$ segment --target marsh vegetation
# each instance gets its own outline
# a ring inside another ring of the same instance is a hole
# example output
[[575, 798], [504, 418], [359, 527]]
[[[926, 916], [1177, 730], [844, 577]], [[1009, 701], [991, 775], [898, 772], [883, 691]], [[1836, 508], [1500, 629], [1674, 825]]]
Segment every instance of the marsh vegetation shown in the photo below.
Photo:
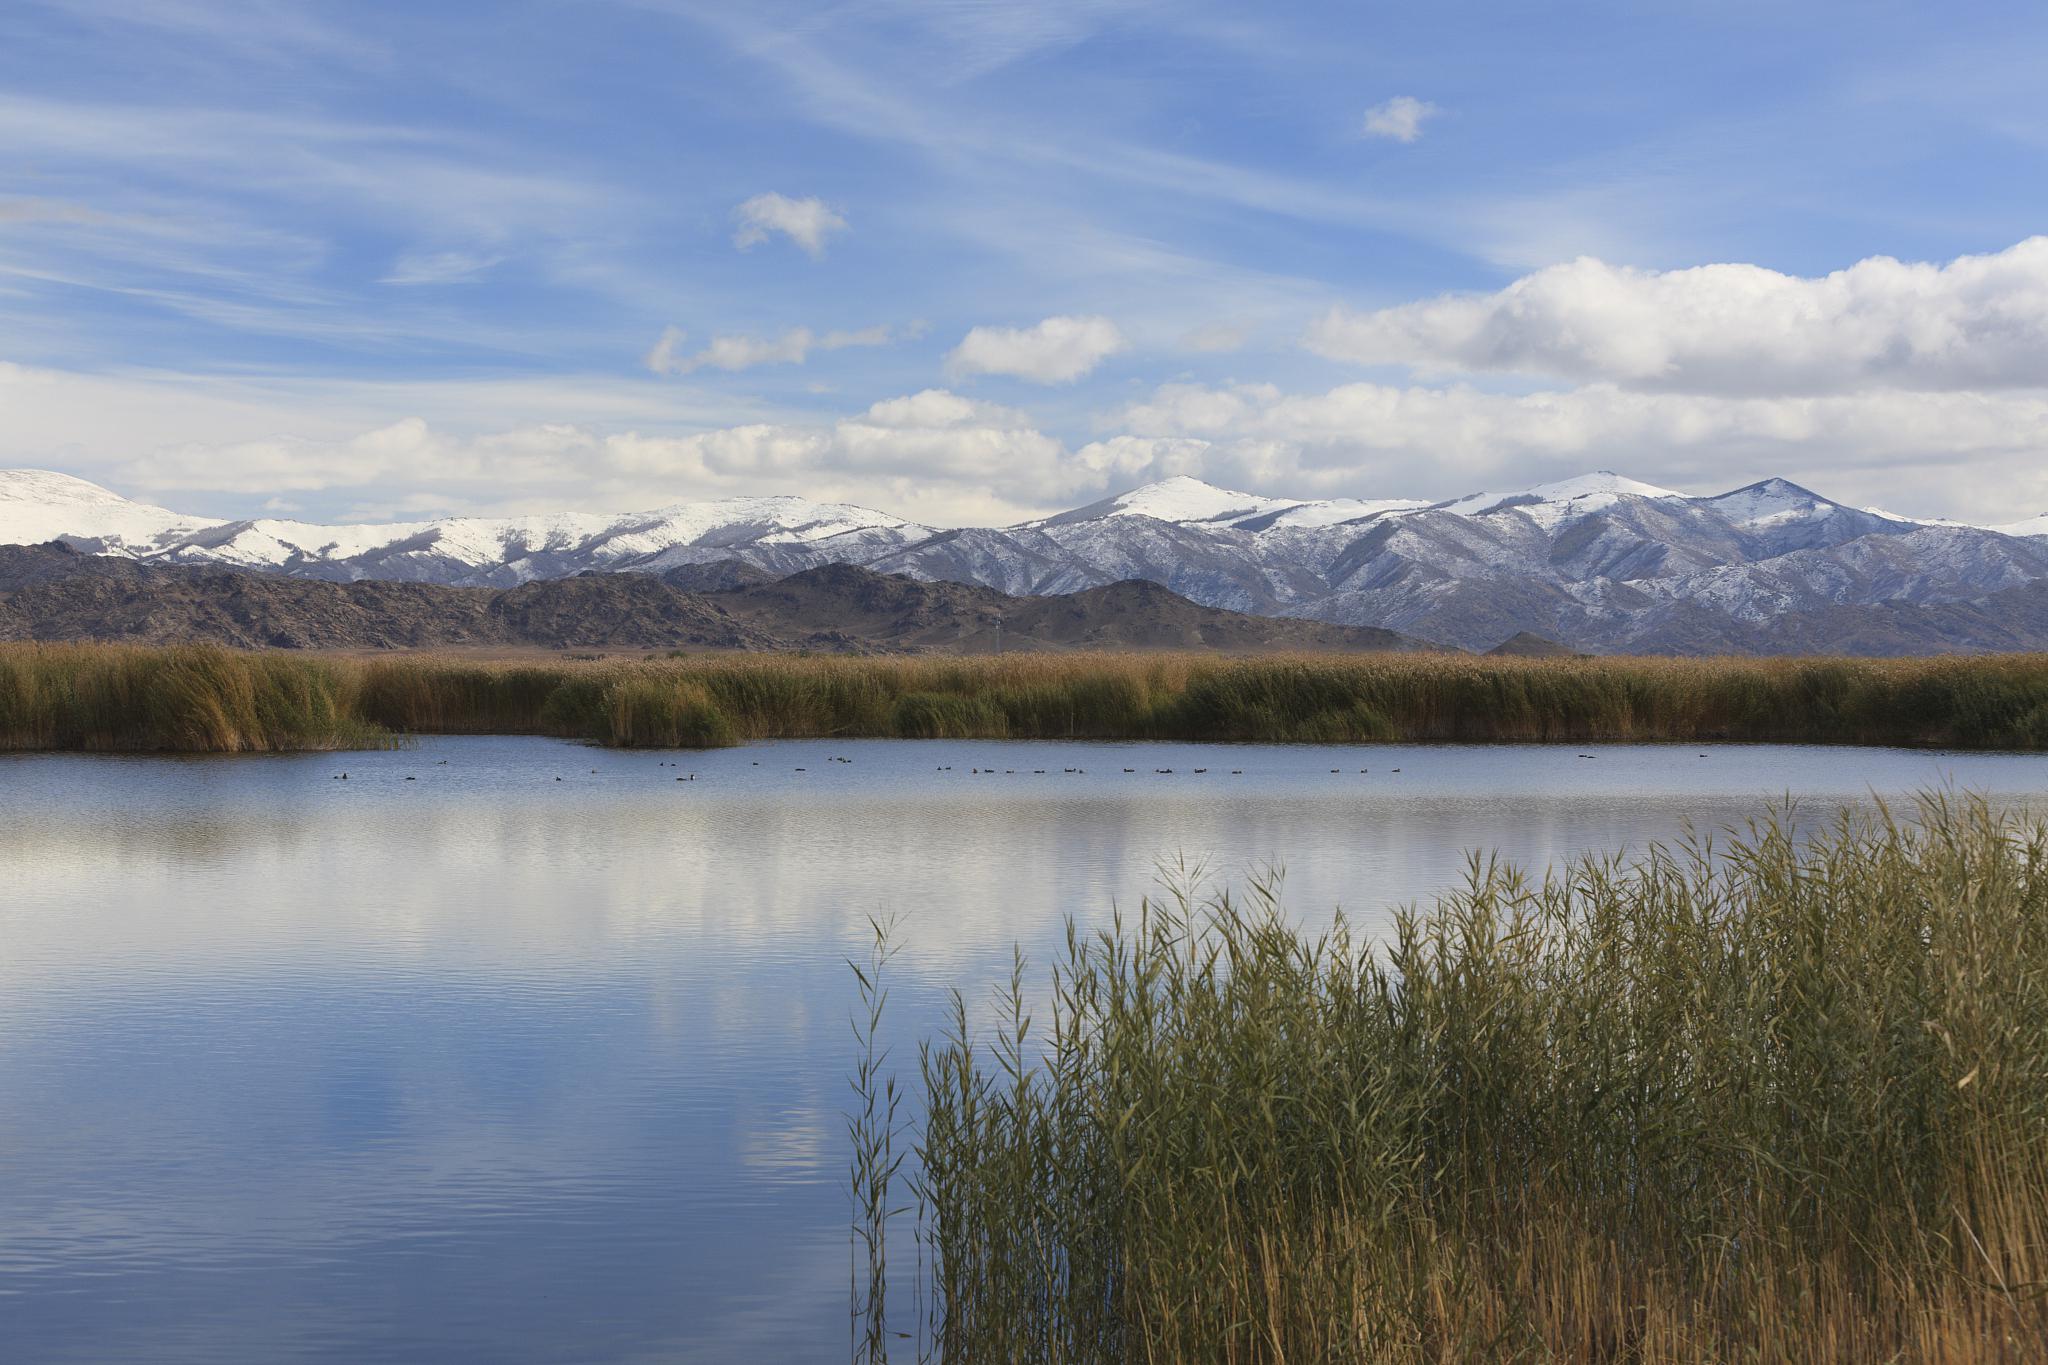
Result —
[[[912, 1084], [896, 1093], [887, 1061], [865, 1052], [854, 1080], [855, 1357], [969, 1361], [1982, 1361], [2040, 1359], [2048, 1317], [2048, 831], [1972, 801], [1928, 799], [1914, 821], [1848, 816], [1810, 842], [1771, 820], [1719, 852], [1701, 843], [1623, 861], [1587, 860], [1538, 884], [1476, 859], [1462, 889], [1398, 918], [1385, 940], [1299, 929], [1260, 885], [1233, 897], [1168, 896], [1069, 942], [1039, 998], [1021, 962], [991, 1030], [957, 997], [950, 1029], [923, 1045]], [[887, 989], [887, 944], [860, 971], [871, 1004]]]
[[630, 660], [473, 661], [452, 654], [367, 658], [183, 647], [12, 645], [0, 647], [0, 748], [231, 752], [376, 746], [415, 734], [536, 733], [624, 746], [706, 747], [767, 738], [839, 737], [1148, 739], [1299, 742], [1448, 741], [1754, 741], [2031, 749], [2048, 747], [2048, 655], [1892, 659], [1511, 659], [1440, 655], [1025, 654], [994, 657], [816, 657], [736, 654]]

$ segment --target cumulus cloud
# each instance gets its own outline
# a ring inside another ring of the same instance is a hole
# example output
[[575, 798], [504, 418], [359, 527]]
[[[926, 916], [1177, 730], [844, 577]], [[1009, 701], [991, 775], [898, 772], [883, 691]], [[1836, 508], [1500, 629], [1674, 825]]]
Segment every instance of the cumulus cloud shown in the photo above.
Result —
[[835, 330], [819, 335], [804, 327], [791, 328], [778, 336], [717, 335], [702, 349], [688, 355], [681, 352], [688, 335], [674, 326], [667, 327], [643, 359], [646, 367], [655, 374], [680, 375], [708, 367], [732, 372], [769, 364], [803, 364], [813, 349], [825, 351], [889, 345], [897, 336], [888, 325], [877, 325], [857, 330]]
[[691, 391], [667, 386], [552, 382], [280, 385], [186, 375], [86, 375], [0, 363], [0, 465], [64, 469], [128, 494], [198, 515], [247, 516], [269, 498], [288, 501], [316, 521], [561, 510], [624, 511], [698, 499], [785, 493], [862, 503], [935, 524], [1002, 524], [1099, 497], [1101, 472], [1020, 410], [935, 388], [893, 397], [834, 416], [775, 414], [736, 423], [696, 409]]
[[1404, 143], [1413, 143], [1421, 136], [1423, 123], [1440, 112], [1438, 106], [1410, 95], [1397, 95], [1365, 112], [1362, 131], [1370, 136], [1386, 138]]
[[1042, 384], [1069, 383], [1089, 373], [1104, 359], [1127, 348], [1126, 340], [1113, 322], [1101, 316], [1054, 316], [1028, 328], [974, 327], [945, 359], [948, 372], [955, 375], [996, 374], [1009, 375]]
[[927, 389], [916, 394], [878, 401], [865, 412], [864, 420], [874, 425], [892, 428], [939, 428], [973, 426], [1017, 430], [1033, 426], [1030, 416], [1020, 410], [964, 397], [943, 389]]
[[[115, 487], [274, 493], [305, 503], [344, 490], [365, 504], [475, 510], [517, 496], [525, 506], [580, 506], [619, 510], [696, 498], [787, 492], [855, 501], [935, 522], [1003, 521], [1060, 509], [1150, 480], [1186, 473], [1254, 491], [1305, 495], [1443, 497], [1609, 467], [1667, 485], [1714, 491], [1778, 473], [1847, 500], [1992, 523], [2013, 520], [2013, 509], [2048, 505], [2048, 397], [2036, 394], [1965, 395], [1919, 392], [1767, 398], [1653, 393], [1600, 384], [1565, 392], [1502, 395], [1459, 385], [1419, 388], [1357, 382], [1321, 392], [1290, 393], [1268, 385], [1166, 385], [1109, 417], [1105, 435], [1073, 448], [1017, 410], [938, 389], [887, 399], [837, 419], [756, 421], [679, 434], [638, 426], [542, 422], [482, 431], [408, 417], [340, 438], [278, 438], [168, 444], [56, 462]], [[1946, 452], [1941, 465], [1924, 460], [1929, 449]], [[53, 463], [14, 455], [0, 463]]]
[[1334, 309], [1311, 326], [1305, 344], [1322, 355], [1363, 364], [1402, 364], [1438, 372], [1514, 372], [1689, 393], [1739, 395], [1821, 394], [1878, 388], [1953, 390], [2038, 387], [2048, 383], [2048, 237], [2033, 237], [2001, 252], [1929, 265], [1876, 256], [1821, 278], [1796, 277], [1749, 264], [1719, 264], [1662, 272], [1636, 270], [1586, 258], [1536, 271], [1493, 294], [1448, 296], [1369, 312]]
[[827, 237], [832, 233], [846, 229], [848, 225], [844, 217], [817, 197], [793, 198], [772, 191], [747, 199], [734, 209], [737, 226], [733, 239], [736, 246], [745, 250], [767, 241], [771, 233], [781, 233], [814, 259], [822, 258]]
[[1603, 382], [1550, 392], [1499, 392], [1464, 383], [1349, 383], [1324, 391], [1292, 392], [1270, 384], [1166, 384], [1099, 418], [1086, 439], [1046, 430], [1029, 412], [937, 387], [817, 416], [707, 402], [694, 386], [537, 377], [490, 383], [307, 383], [187, 375], [81, 374], [0, 364], [0, 466], [56, 467], [194, 514], [246, 515], [272, 495], [301, 505], [311, 520], [448, 511], [625, 510], [700, 498], [785, 492], [864, 503], [935, 524], [991, 524], [1045, 514], [1156, 478], [1185, 473], [1257, 492], [1292, 495], [1445, 497], [1607, 468], [1669, 486], [1708, 491], [1780, 474], [1847, 501], [1995, 525], [2048, 505], [2048, 390], [1876, 390], [1786, 395], [1685, 393]]

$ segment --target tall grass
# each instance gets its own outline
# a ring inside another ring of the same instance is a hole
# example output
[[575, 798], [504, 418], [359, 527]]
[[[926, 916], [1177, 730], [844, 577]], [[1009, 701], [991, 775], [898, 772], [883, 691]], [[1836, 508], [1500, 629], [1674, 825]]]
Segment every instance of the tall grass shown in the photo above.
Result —
[[1766, 822], [1717, 860], [1699, 845], [1636, 862], [1588, 861], [1539, 885], [1477, 860], [1466, 885], [1371, 944], [1343, 923], [1314, 936], [1289, 926], [1264, 888], [1207, 902], [1171, 896], [1091, 937], [1070, 931], [1041, 1042], [1015, 979], [993, 1042], [978, 1039], [958, 998], [950, 1031], [924, 1046], [913, 1140], [920, 1308], [885, 1324], [886, 1302], [857, 1299], [868, 1360], [888, 1354], [952, 1361], [2020, 1361], [2048, 1351], [2048, 832], [1971, 802], [1929, 799], [1915, 823], [1846, 818], [1810, 844]]
[[1042, 654], [983, 657], [812, 658], [757, 654], [632, 661], [478, 662], [451, 655], [358, 659], [221, 649], [0, 645], [0, 746], [218, 750], [341, 747], [412, 733], [517, 733], [554, 735], [634, 747], [712, 746], [765, 738], [826, 736], [1314, 741], [1468, 741], [1733, 740], [2048, 748], [2048, 655], [1899, 660], [1659, 659], [1518, 660], [1439, 655], [1268, 656], [1233, 658], [1195, 654]]
[[381, 747], [396, 737], [361, 714], [358, 671], [340, 662], [271, 654], [236, 653], [205, 646], [148, 649], [54, 646], [0, 646], [0, 749], [153, 750], [191, 752], [232, 752]]

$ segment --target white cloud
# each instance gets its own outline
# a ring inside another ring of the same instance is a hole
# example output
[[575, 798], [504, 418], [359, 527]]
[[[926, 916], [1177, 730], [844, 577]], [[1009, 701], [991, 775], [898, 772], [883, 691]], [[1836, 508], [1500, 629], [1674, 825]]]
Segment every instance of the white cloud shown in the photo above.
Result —
[[1366, 112], [1362, 129], [1367, 135], [1391, 139], [1404, 143], [1413, 143], [1421, 136], [1423, 123], [1440, 112], [1438, 106], [1409, 95], [1397, 95]]
[[927, 389], [916, 394], [879, 401], [869, 407], [864, 416], [866, 421], [878, 426], [901, 428], [941, 428], [973, 425], [1003, 429], [1024, 429], [1033, 426], [1030, 416], [1020, 410], [964, 397], [942, 389]]
[[425, 512], [628, 510], [697, 498], [788, 493], [858, 502], [937, 524], [992, 524], [1057, 511], [1154, 478], [1186, 473], [1262, 494], [1442, 497], [1608, 468], [1663, 485], [1712, 491], [1779, 474], [1855, 504], [1997, 524], [2048, 505], [2048, 391], [1946, 392], [1895, 390], [1796, 396], [1684, 394], [1597, 383], [1562, 391], [1502, 394], [1467, 385], [1346, 384], [1326, 391], [1291, 393], [1271, 385], [1166, 384], [1100, 421], [1091, 440], [1063, 440], [1027, 412], [936, 387], [821, 416], [753, 406], [725, 389], [592, 376], [541, 376], [494, 382], [318, 382], [163, 373], [80, 374], [0, 364], [0, 466], [59, 468], [185, 512], [249, 516], [270, 496], [300, 503], [313, 521], [355, 509]]
[[1310, 327], [1306, 344], [1323, 355], [1364, 364], [1407, 364], [1429, 371], [1507, 371], [1685, 392], [1737, 395], [1818, 394], [1876, 388], [1951, 390], [2048, 386], [2048, 237], [2033, 237], [1999, 253], [1961, 257], [1943, 266], [1875, 256], [1818, 279], [1790, 276], [1754, 265], [1718, 264], [1665, 272], [1641, 271], [1586, 258], [1536, 271], [1494, 294], [1449, 296], [1368, 312], [1333, 310]]
[[750, 197], [735, 208], [734, 217], [738, 225], [733, 241], [742, 251], [767, 241], [770, 233], [779, 233], [787, 237], [814, 259], [822, 258], [827, 235], [848, 228], [847, 220], [817, 197], [791, 198], [774, 191]]
[[947, 370], [955, 375], [1004, 374], [1043, 384], [1069, 383], [1091, 372], [1104, 358], [1126, 349], [1127, 343], [1115, 323], [1101, 316], [1054, 316], [1028, 328], [974, 327], [946, 359]]
[[687, 334], [672, 326], [666, 328], [644, 358], [645, 367], [656, 374], [683, 375], [708, 367], [732, 372], [767, 364], [803, 364], [813, 349], [831, 351], [849, 348], [885, 346], [895, 340], [895, 333], [885, 324], [854, 330], [837, 330], [818, 335], [804, 327], [794, 327], [775, 337], [718, 335], [693, 355], [680, 353]]

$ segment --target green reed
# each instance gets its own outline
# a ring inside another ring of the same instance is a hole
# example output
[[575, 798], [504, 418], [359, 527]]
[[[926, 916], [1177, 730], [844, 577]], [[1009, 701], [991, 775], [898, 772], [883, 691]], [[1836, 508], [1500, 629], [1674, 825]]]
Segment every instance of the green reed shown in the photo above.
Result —
[[[991, 1038], [971, 1028], [965, 1002], [920, 1055], [922, 1092], [909, 1123], [920, 1297], [891, 1318], [880, 1278], [856, 1304], [869, 1354], [952, 1361], [1969, 1361], [2038, 1359], [2048, 1336], [2048, 830], [1967, 799], [1927, 798], [1913, 821], [1846, 815], [1810, 842], [1771, 818], [1716, 853], [1703, 842], [1625, 862], [1591, 858], [1538, 884], [1476, 859], [1462, 888], [1370, 941], [1345, 921], [1308, 933], [1283, 917], [1268, 886], [1203, 901], [1182, 890], [1088, 935], [1070, 928], [1043, 1030], [1033, 1031], [1020, 967]], [[855, 1161], [868, 1209], [890, 1207], [887, 1175]]]
[[365, 658], [188, 647], [0, 645], [0, 747], [223, 750], [349, 747], [414, 733], [537, 733], [625, 746], [704, 747], [770, 738], [890, 737], [1234, 740], [1274, 742], [1732, 740], [2034, 749], [2048, 747], [2048, 655], [1895, 660], [1622, 658], [1531, 660], [1442, 655], [1013, 654], [1000, 657], [711, 655], [684, 658], [489, 662], [452, 654]]

